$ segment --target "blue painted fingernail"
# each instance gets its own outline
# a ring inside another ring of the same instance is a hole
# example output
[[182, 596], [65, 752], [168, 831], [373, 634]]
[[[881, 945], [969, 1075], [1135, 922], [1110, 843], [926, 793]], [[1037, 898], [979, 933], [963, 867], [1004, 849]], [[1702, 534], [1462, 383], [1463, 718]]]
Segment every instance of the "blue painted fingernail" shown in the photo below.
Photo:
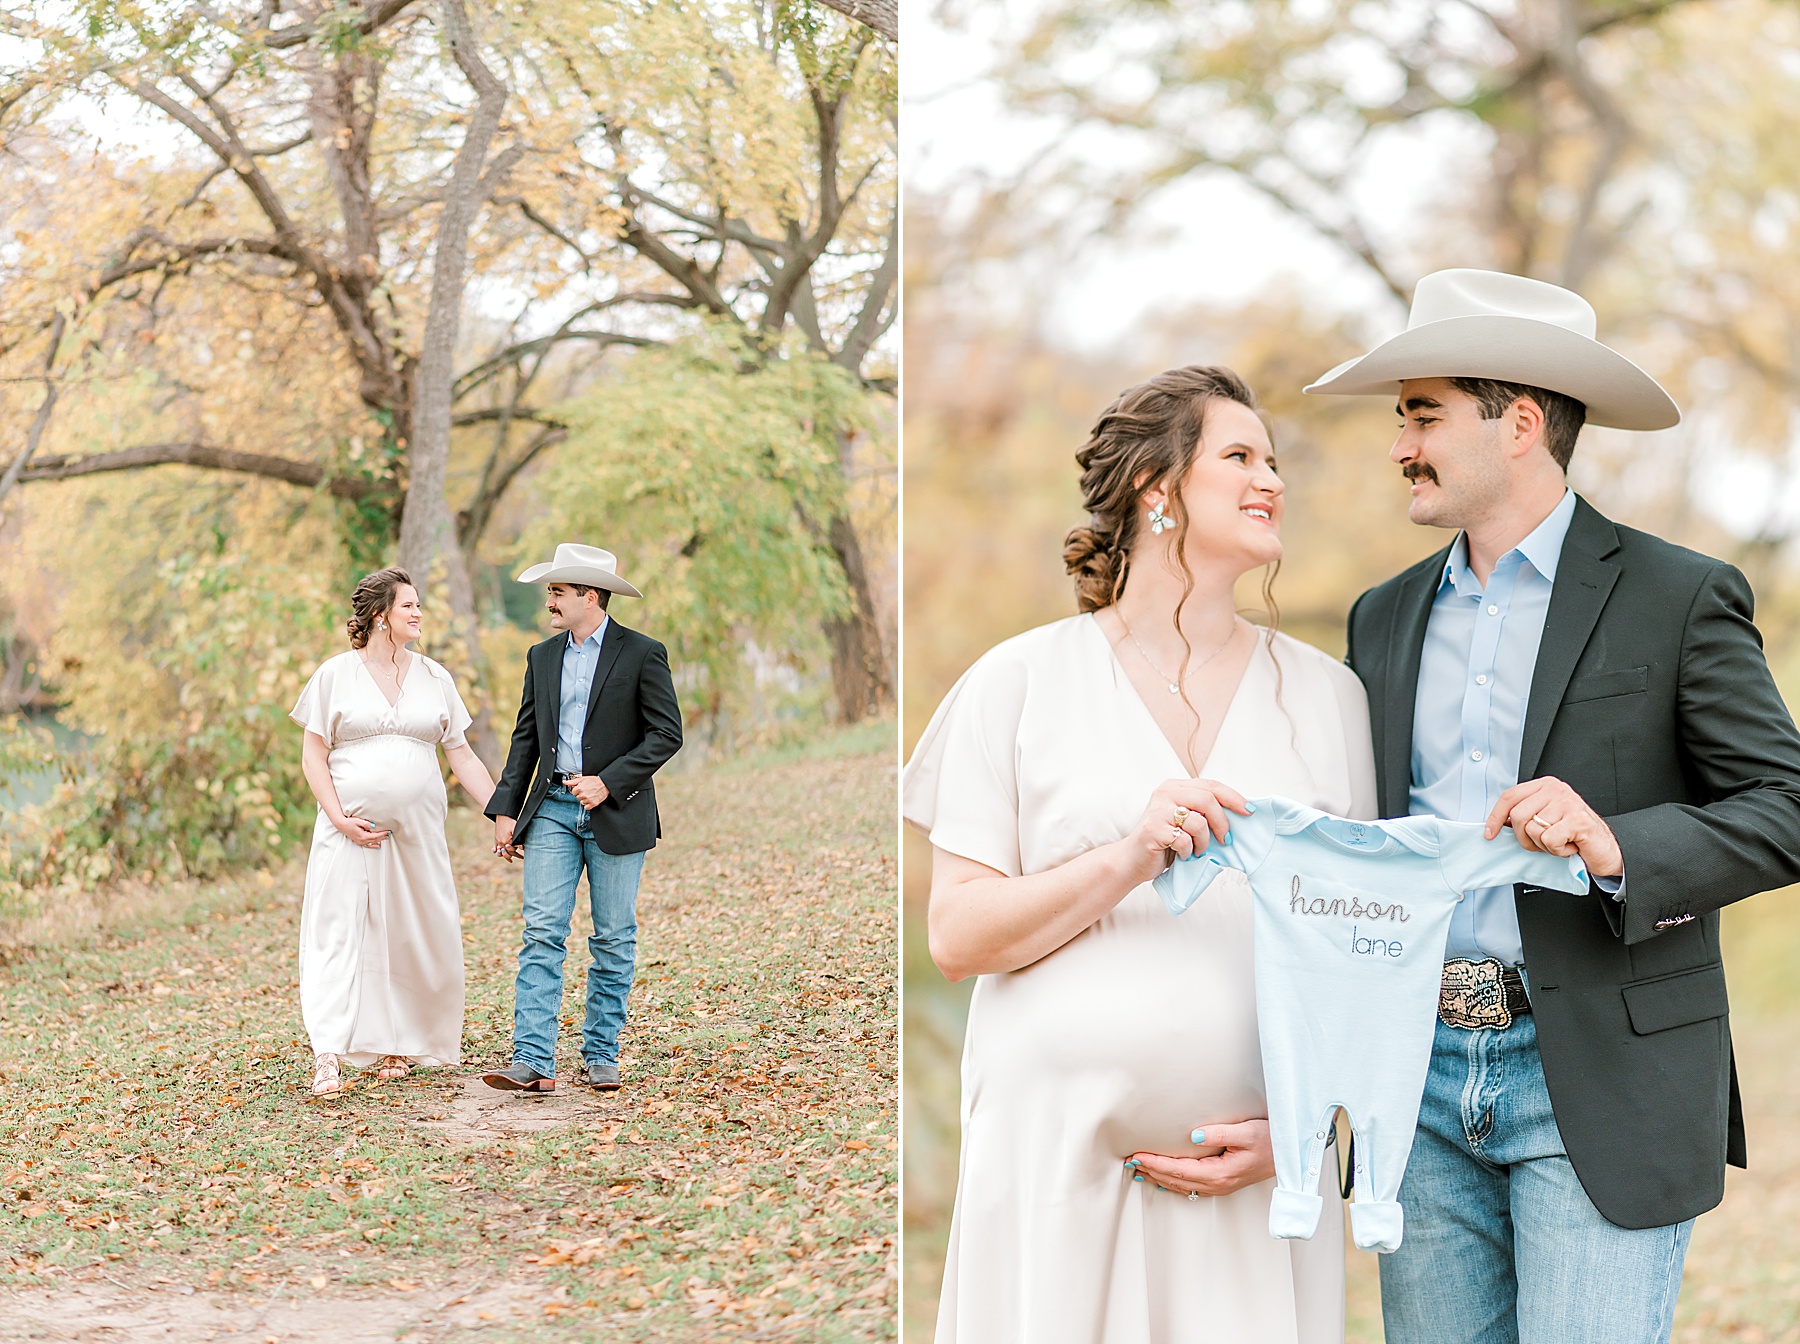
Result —
[[1230, 846], [1233, 842], [1232, 835], [1229, 829], [1228, 829], [1221, 843], [1226, 846]]
[[1253, 803], [1246, 802], [1246, 812], [1254, 815], [1257, 810]]
[[1128, 1168], [1134, 1168], [1138, 1166], [1137, 1160], [1131, 1159], [1126, 1159], [1124, 1162], [1124, 1166]]
[[1191, 1142], [1195, 1144], [1203, 1144], [1206, 1140], [1206, 1131], [1202, 1128], [1195, 1128], [1191, 1134]]
[[1132, 1178], [1136, 1181], [1144, 1181], [1145, 1177], [1141, 1174], [1137, 1174]]

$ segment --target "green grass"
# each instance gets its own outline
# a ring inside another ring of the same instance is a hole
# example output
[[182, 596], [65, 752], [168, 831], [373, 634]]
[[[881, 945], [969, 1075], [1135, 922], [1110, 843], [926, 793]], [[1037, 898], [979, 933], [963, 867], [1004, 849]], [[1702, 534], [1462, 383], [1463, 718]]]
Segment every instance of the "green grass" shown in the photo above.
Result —
[[[607, 1100], [558, 1098], [568, 1120], [532, 1133], [534, 1101], [511, 1098], [492, 1132], [457, 1125], [469, 1102], [463, 1079], [508, 1058], [520, 874], [488, 856], [486, 824], [464, 811], [451, 817], [469, 984], [463, 1067], [384, 1084], [362, 1074], [341, 1101], [313, 1102], [293, 967], [303, 861], [239, 881], [145, 894], [93, 929], [44, 939], [0, 971], [0, 1282], [40, 1287], [104, 1278], [126, 1289], [165, 1280], [215, 1294], [344, 1293], [522, 1280], [534, 1297], [503, 1338], [555, 1337], [575, 1317], [614, 1340], [755, 1337], [858, 1340], [894, 1337], [896, 1209], [895, 898], [891, 757], [836, 753], [675, 778], [660, 786], [667, 836], [647, 864], [640, 904], [639, 970], [622, 1055], [627, 1087]], [[565, 1000], [560, 1069], [575, 1070], [585, 941], [578, 923]]]

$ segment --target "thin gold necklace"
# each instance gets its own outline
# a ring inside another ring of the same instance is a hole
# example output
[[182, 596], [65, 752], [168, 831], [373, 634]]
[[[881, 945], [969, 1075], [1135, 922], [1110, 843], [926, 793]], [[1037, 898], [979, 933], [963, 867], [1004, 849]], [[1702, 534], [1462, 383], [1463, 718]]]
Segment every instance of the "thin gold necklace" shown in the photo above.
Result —
[[1208, 653], [1179, 680], [1171, 677], [1158, 666], [1138, 639], [1121, 610], [1117, 616], [1144, 661], [1158, 676], [1164, 680], [1171, 695], [1179, 695], [1183, 681], [1190, 679], [1206, 666], [1234, 640], [1241, 618], [1234, 615], [1231, 629], [1225, 640]]

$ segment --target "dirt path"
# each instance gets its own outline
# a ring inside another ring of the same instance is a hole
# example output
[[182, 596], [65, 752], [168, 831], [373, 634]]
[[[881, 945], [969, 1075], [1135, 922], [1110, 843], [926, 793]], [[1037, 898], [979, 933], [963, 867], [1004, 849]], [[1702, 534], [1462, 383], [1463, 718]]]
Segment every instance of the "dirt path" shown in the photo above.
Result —
[[[0, 971], [0, 1340], [460, 1340], [892, 1339], [895, 1296], [894, 872], [890, 762], [882, 757], [830, 757], [670, 780], [664, 844], [650, 859], [640, 905], [640, 964], [622, 1056], [626, 1087], [608, 1095], [570, 1084], [543, 1101], [488, 1090], [475, 1075], [508, 1056], [519, 873], [491, 862], [471, 817], [452, 818], [469, 987], [463, 1069], [383, 1083], [361, 1074], [340, 1100], [312, 1103], [292, 975], [300, 866], [166, 895], [94, 932], [44, 943]], [[559, 1070], [573, 1075], [582, 963], [572, 956]]]

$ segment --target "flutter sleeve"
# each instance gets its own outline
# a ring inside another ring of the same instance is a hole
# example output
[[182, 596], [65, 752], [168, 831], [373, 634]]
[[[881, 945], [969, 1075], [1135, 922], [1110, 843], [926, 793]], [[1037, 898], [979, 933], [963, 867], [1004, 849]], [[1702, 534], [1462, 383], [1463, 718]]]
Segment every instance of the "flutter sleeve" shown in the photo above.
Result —
[[442, 688], [446, 709], [440, 743], [446, 750], [453, 750], [466, 745], [466, 731], [472, 722], [472, 717], [466, 708], [450, 672], [439, 664], [432, 661], [429, 665]]
[[1439, 822], [1438, 829], [1440, 871], [1452, 890], [1463, 892], [1512, 883], [1524, 883], [1574, 894], [1589, 893], [1589, 875], [1579, 855], [1564, 857], [1524, 849], [1508, 829], [1491, 841], [1483, 837], [1483, 823]]
[[324, 740], [328, 749], [336, 745], [333, 727], [334, 716], [331, 711], [331, 689], [336, 660], [332, 659], [322, 664], [312, 675], [289, 714], [290, 719], [307, 731], [317, 734]]
[[1017, 767], [1018, 733], [1028, 685], [1028, 670], [1015, 658], [998, 649], [982, 657], [950, 690], [923, 732], [902, 774], [902, 810], [906, 821], [927, 834], [934, 846], [984, 864], [1009, 877], [1022, 875]]

